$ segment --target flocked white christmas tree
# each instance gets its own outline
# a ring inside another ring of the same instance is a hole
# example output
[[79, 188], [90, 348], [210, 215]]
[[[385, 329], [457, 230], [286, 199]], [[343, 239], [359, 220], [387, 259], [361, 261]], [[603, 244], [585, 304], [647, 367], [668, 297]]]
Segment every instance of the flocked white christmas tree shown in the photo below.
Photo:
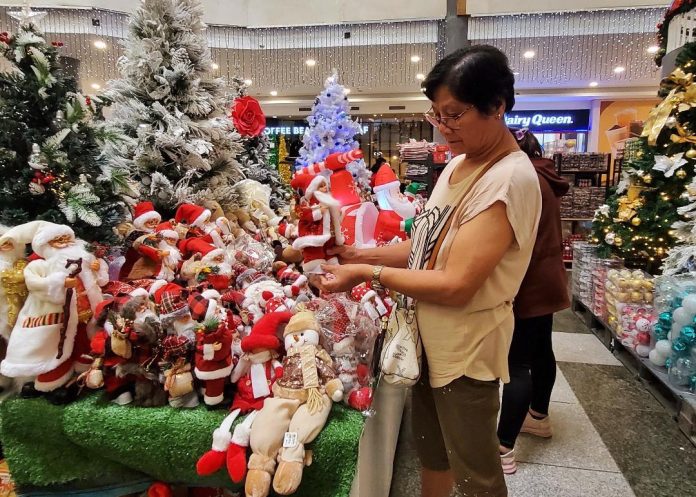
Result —
[[350, 117], [350, 106], [347, 95], [346, 88], [338, 82], [338, 73], [334, 70], [324, 83], [324, 90], [316, 97], [311, 113], [307, 118], [308, 126], [303, 138], [303, 146], [300, 150], [296, 165], [302, 167], [321, 162], [330, 154], [336, 152], [344, 152], [357, 149], [360, 144], [354, 138], [362, 132], [359, 123]]
[[112, 123], [121, 132], [136, 139], [134, 145], [107, 148], [104, 153], [132, 165], [133, 177], [138, 182], [142, 198], [152, 200], [163, 214], [169, 214], [181, 202], [198, 202], [205, 198], [218, 201], [224, 208], [235, 204], [236, 194], [233, 185], [245, 176], [236, 157], [243, 151], [240, 137], [227, 115], [228, 103], [224, 91], [224, 80], [213, 77], [211, 57], [206, 38], [200, 0], [143, 0], [131, 20], [124, 55], [118, 62], [121, 78], [110, 82], [104, 96], [113, 101]]

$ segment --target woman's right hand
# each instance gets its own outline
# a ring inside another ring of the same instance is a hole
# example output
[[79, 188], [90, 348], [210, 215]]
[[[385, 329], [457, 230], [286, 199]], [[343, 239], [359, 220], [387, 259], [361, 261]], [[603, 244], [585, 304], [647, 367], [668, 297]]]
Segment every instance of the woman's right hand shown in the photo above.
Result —
[[357, 264], [361, 262], [360, 257], [360, 249], [358, 249], [353, 246], [347, 246], [335, 246], [331, 248], [327, 249], [328, 255], [335, 256], [339, 259], [340, 264]]

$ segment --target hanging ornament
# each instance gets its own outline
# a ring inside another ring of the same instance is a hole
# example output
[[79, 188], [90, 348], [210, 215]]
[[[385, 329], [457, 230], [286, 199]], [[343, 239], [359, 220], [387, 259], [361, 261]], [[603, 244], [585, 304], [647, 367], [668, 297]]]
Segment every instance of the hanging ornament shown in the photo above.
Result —
[[43, 170], [47, 168], [46, 164], [41, 161], [41, 150], [38, 144], [34, 143], [32, 146], [32, 151], [29, 157], [28, 162], [29, 166], [33, 169], [38, 170]]
[[619, 236], [615, 236], [614, 241], [614, 245], [618, 247], [622, 246], [623, 242], [622, 238]]
[[673, 128], [676, 126], [677, 122], [676, 117], [672, 116], [667, 119], [666, 123], [665, 123], [668, 128]]
[[[655, 156], [655, 164], [652, 169], [664, 173], [664, 176], [668, 178], [672, 176], [679, 168], [687, 163], [686, 159], [683, 159], [684, 153], [678, 153], [671, 157], [665, 156]], [[643, 179], [645, 180], [645, 175]]]
[[615, 233], [611, 232], [610, 232], [606, 234], [604, 241], [609, 245], [614, 245], [616, 237]]
[[29, 190], [32, 195], [40, 195], [44, 194], [46, 190], [44, 186], [38, 183], [32, 182], [29, 185]]
[[642, 221], [639, 217], [635, 217], [631, 219], [631, 224], [636, 227], [640, 225]]
[[65, 122], [64, 114], [62, 110], [58, 110], [52, 123], [54, 127], [58, 128], [62, 128], [64, 126]]
[[689, 149], [685, 154], [687, 158], [692, 159], [696, 159], [696, 149], [692, 148], [693, 149]]
[[675, 176], [679, 179], [685, 179], [687, 176], [687, 174], [685, 170], [684, 169], [680, 169], [676, 171]]
[[645, 184], [651, 184], [652, 182], [652, 178], [651, 174], [648, 173], [643, 176], [642, 179]]

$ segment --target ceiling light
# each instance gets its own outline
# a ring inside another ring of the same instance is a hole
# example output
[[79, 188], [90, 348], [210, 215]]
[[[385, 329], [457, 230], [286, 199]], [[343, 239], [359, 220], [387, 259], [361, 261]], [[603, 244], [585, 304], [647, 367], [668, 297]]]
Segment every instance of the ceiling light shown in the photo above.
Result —
[[616, 74], [620, 74], [624, 72], [625, 72], [626, 68], [623, 66], [618, 66], [614, 68], [613, 72]]
[[219, 65], [216, 63], [212, 63], [212, 68], [213, 70], [217, 70], [219, 69]]
[[593, 87], [597, 87], [599, 84], [598, 82], [594, 81], [593, 81], [589, 83], [589, 86], [595, 88]]
[[421, 57], [418, 55], [412, 55], [410, 59], [412, 63], [417, 63], [421, 61]]
[[531, 59], [535, 57], [536, 53], [532, 50], [528, 50], [523, 53], [523, 57], [527, 59]]
[[396, 160], [398, 157], [395, 155], [393, 155], [392, 158], [392, 160]]
[[659, 47], [660, 46], [654, 45], [647, 47], [646, 51], [651, 54], [655, 54], [659, 51]]
[[244, 83], [246, 86], [251, 86], [253, 82], [251, 79], [246, 79], [245, 78]]
[[513, 75], [516, 76], [520, 74], [519, 72], [513, 72]]
[[273, 115], [272, 118], [277, 119], [277, 116], [275, 115]]
[[417, 80], [422, 81], [425, 79], [425, 75], [423, 73], [419, 73], [415, 76]]
[[107, 44], [105, 41], [101, 40], [95, 40], [93, 44], [95, 48], [102, 50], [107, 48]]
[[278, 92], [276, 90], [272, 90], [270, 93], [271, 96], [275, 96], [274, 97], [278, 95]]
[[96, 90], [99, 90], [101, 87], [101, 85], [97, 83], [92, 83], [91, 85], [91, 89], [92, 88]]
[[351, 90], [350, 88], [345, 88], [344, 93], [346, 94], [350, 94]]
[[307, 59], [305, 62], [305, 64], [309, 67], [314, 67], [317, 63], [317, 61], [313, 59]]

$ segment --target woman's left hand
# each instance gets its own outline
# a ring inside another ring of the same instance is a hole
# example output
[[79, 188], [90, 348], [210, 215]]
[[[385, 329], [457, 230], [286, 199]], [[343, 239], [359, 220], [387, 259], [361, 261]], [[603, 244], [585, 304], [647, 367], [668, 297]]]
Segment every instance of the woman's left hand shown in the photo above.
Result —
[[322, 264], [322, 269], [326, 274], [320, 276], [317, 286], [321, 290], [328, 293], [334, 293], [338, 292], [349, 291], [354, 287], [370, 279], [372, 274], [372, 266], [365, 264], [354, 264], [338, 265]]

